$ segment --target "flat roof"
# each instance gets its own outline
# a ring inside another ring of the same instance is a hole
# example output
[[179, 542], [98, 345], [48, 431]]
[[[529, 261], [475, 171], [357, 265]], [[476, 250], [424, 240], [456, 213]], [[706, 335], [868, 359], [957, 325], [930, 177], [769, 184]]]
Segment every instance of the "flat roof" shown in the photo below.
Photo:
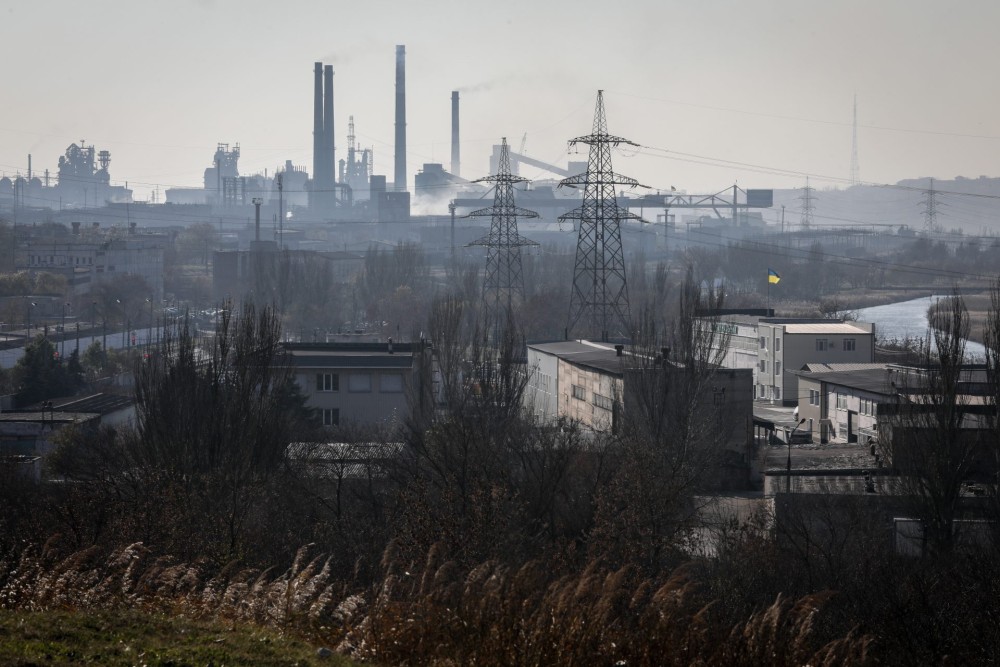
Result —
[[800, 370], [812, 372], [838, 372], [868, 370], [881, 369], [888, 369], [889, 362], [881, 363], [839, 363], [809, 362]]
[[891, 375], [885, 367], [878, 367], [866, 369], [829, 371], [816, 372], [812, 371], [793, 371], [794, 374], [804, 379], [818, 381], [885, 395], [894, 395], [897, 390], [890, 385]]
[[833, 323], [818, 323], [788, 324], [784, 325], [784, 332], [790, 334], [849, 334], [866, 335], [870, 333], [868, 330], [852, 323], [844, 322], [837, 322]]
[[617, 352], [611, 345], [585, 342], [581, 341], [561, 341], [557, 342], [530, 344], [526, 347], [554, 356], [571, 364], [586, 367], [616, 375], [622, 375], [624, 368], [623, 363], [625, 358], [618, 356]]

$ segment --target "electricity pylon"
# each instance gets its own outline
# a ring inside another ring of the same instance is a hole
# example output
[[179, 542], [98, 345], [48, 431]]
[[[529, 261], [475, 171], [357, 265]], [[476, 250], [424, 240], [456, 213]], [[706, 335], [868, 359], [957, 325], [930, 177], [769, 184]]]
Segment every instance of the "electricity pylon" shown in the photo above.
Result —
[[620, 224], [623, 219], [642, 219], [617, 205], [615, 185], [625, 185], [631, 188], [641, 185], [635, 179], [614, 173], [611, 161], [612, 149], [622, 144], [634, 146], [639, 145], [626, 139], [608, 134], [602, 91], [598, 93], [592, 133], [568, 141], [571, 147], [580, 143], [590, 145], [587, 172], [561, 180], [560, 186], [584, 187], [582, 206], [561, 216], [559, 220], [575, 220], [579, 222], [576, 256], [567, 332], [569, 336], [580, 324], [580, 332], [586, 337], [608, 341], [610, 336], [629, 337], [631, 325], [626, 273], [621, 237]]
[[521, 251], [521, 247], [538, 245], [537, 243], [519, 235], [517, 225], [517, 217], [532, 218], [539, 217], [536, 212], [517, 207], [514, 200], [513, 185], [528, 180], [511, 174], [508, 143], [503, 137], [497, 174], [476, 180], [495, 184], [493, 206], [471, 212], [467, 217], [491, 217], [491, 225], [489, 235], [469, 244], [473, 246], [484, 246], [488, 248], [482, 296], [483, 306], [484, 335], [488, 341], [499, 344], [508, 325], [512, 321], [515, 303], [524, 298]]

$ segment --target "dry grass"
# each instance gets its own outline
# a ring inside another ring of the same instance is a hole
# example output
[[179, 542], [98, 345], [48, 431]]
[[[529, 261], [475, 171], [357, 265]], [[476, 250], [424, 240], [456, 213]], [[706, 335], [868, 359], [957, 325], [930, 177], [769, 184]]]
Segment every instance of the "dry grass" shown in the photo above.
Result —
[[856, 665], [873, 664], [874, 638], [854, 631], [830, 640], [822, 622], [833, 593], [819, 593], [795, 600], [781, 597], [743, 622], [727, 623], [716, 602], [705, 602], [689, 569], [682, 567], [660, 582], [643, 578], [630, 568], [608, 571], [595, 562], [581, 572], [557, 575], [543, 562], [529, 562], [517, 568], [491, 561], [465, 571], [435, 546], [421, 564], [402, 563], [394, 544], [385, 549], [380, 583], [362, 595], [348, 583], [331, 581], [328, 561], [301, 548], [293, 566], [282, 574], [228, 568], [210, 577], [198, 566], [153, 556], [139, 543], [109, 555], [90, 549], [64, 555], [52, 539], [46, 546], [24, 550], [17, 562], [0, 563], [0, 608], [30, 611], [57, 609], [96, 610], [128, 609], [175, 614], [194, 619], [231, 620], [282, 629], [321, 640], [353, 658], [385, 664], [462, 665]]
[[778, 597], [773, 604], [735, 626], [727, 625], [715, 602], [705, 602], [687, 568], [680, 568], [662, 583], [640, 578], [630, 567], [610, 572], [595, 564], [577, 574], [554, 576], [543, 563], [531, 562], [517, 568], [490, 562], [464, 572], [435, 549], [417, 566], [395, 562], [391, 548], [384, 560], [385, 578], [373, 595], [371, 607], [362, 622], [348, 632], [340, 650], [360, 659], [372, 659], [391, 664], [624, 665], [858, 665], [875, 663], [873, 638], [855, 631], [828, 641], [818, 628], [833, 593], [820, 593], [795, 600]]

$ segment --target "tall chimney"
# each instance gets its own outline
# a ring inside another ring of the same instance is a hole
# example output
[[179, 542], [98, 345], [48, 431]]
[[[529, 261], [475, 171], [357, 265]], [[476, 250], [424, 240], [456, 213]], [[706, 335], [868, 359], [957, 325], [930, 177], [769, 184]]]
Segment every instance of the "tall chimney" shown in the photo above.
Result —
[[451, 173], [456, 176], [460, 176], [460, 147], [459, 124], [459, 91], [452, 91], [451, 97], [452, 107], [451, 147]]
[[316, 62], [314, 68], [314, 112], [313, 171], [312, 175], [314, 191], [322, 181], [322, 171], [323, 165], [322, 161], [323, 145], [323, 66], [322, 62]]
[[405, 93], [405, 45], [396, 45], [396, 68], [395, 131], [395, 154], [394, 191], [407, 191], [406, 163], [406, 113], [405, 108], [406, 104]]
[[333, 68], [330, 64], [324, 67], [324, 97], [323, 122], [324, 144], [323, 149], [325, 162], [324, 167], [324, 188], [330, 191], [328, 198], [332, 197], [332, 185], [335, 180], [336, 171], [334, 150], [334, 117], [333, 104], [334, 100], [333, 89]]

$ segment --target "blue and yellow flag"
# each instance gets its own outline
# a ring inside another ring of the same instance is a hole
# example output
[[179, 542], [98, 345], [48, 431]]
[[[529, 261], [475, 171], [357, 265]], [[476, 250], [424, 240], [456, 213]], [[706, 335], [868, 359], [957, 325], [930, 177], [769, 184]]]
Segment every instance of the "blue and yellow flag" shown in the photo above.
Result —
[[768, 280], [769, 284], [775, 284], [779, 283], [780, 279], [780, 275], [774, 270], [768, 267]]

